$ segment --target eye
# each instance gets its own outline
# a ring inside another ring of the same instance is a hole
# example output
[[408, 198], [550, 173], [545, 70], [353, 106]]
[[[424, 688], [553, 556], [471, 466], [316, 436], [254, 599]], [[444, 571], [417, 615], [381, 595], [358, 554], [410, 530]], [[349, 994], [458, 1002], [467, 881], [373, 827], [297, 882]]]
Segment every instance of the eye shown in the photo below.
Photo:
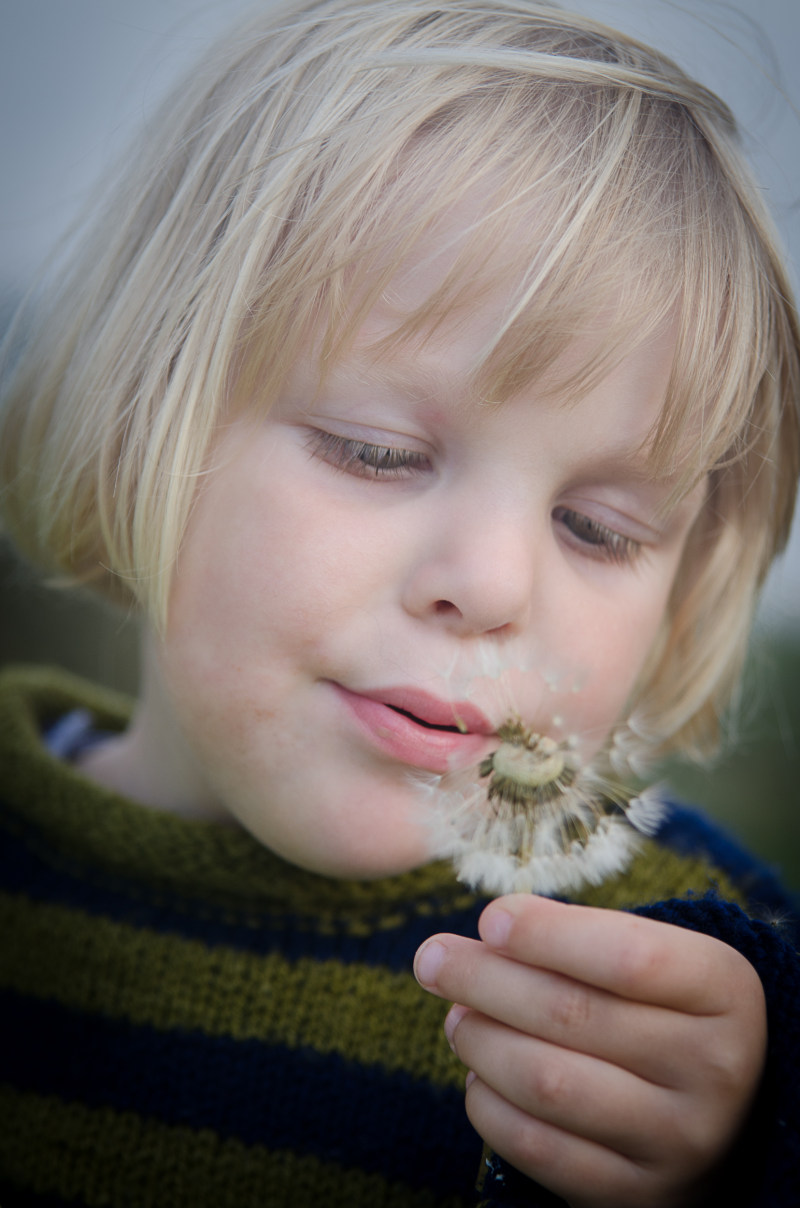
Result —
[[643, 550], [639, 542], [612, 529], [592, 518], [567, 507], [557, 507], [553, 514], [554, 519], [568, 531], [571, 537], [589, 556], [619, 565], [628, 565], [633, 563]]
[[359, 477], [393, 479], [403, 478], [427, 471], [432, 467], [429, 458], [423, 453], [395, 447], [369, 443], [314, 429], [309, 435], [307, 446], [312, 455], [345, 472]]

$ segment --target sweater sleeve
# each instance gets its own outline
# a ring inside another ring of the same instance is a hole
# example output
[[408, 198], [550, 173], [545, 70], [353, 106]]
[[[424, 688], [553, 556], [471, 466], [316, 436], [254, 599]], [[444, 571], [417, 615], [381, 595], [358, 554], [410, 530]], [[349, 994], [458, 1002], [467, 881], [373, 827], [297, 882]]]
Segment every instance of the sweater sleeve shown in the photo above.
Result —
[[800, 1036], [798, 1004], [800, 1000], [800, 960], [790, 919], [777, 916], [770, 922], [749, 918], [738, 906], [711, 898], [698, 901], [686, 900], [670, 901], [638, 909], [636, 913], [713, 936], [740, 951], [754, 966], [762, 982], [767, 1005], [768, 1049], [761, 1089], [747, 1127], [736, 1148], [729, 1174], [730, 1187], [736, 1189], [735, 1197], [728, 1195], [723, 1202], [741, 1204], [743, 1208], [792, 1208], [796, 1205], [800, 1178]]
[[[714, 1203], [740, 1204], [742, 1208], [796, 1208], [800, 1174], [800, 1034], [798, 1004], [800, 1000], [800, 961], [790, 918], [777, 916], [771, 922], [750, 918], [739, 906], [710, 896], [700, 899], [674, 899], [634, 909], [633, 913], [710, 935], [740, 951], [756, 969], [763, 984], [768, 1012], [768, 1051], [762, 1085], [750, 1119], [729, 1164], [724, 1187], [716, 1186]], [[479, 1208], [553, 1208], [564, 1203], [522, 1176], [494, 1154], [486, 1152], [479, 1182]]]

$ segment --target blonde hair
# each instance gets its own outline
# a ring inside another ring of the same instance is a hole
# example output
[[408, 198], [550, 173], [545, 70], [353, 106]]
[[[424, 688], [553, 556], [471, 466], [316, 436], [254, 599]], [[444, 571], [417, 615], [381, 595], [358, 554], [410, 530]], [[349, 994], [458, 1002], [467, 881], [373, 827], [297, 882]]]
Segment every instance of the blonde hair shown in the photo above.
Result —
[[501, 399], [552, 367], [568, 344], [610, 308], [613, 317], [606, 345], [563, 390], [579, 389], [670, 318], [677, 323], [677, 348], [667, 406], [653, 443], [653, 463], [679, 472], [679, 492], [710, 473], [709, 499], [690, 539], [664, 627], [636, 693], [638, 724], [649, 746], [699, 749], [708, 744], [739, 669], [758, 587], [790, 527], [798, 468], [798, 328], [774, 233], [738, 148], [734, 121], [724, 104], [661, 55], [593, 21], [527, 0], [314, 0], [259, 12], [210, 53], [158, 112], [37, 322], [12, 376], [0, 425], [0, 476], [7, 522], [22, 549], [74, 579], [138, 603], [163, 625], [171, 575], [199, 481], [211, 466], [215, 438], [235, 406], [269, 406], [309, 338], [319, 339], [323, 366], [343, 354], [367, 312], [408, 253], [470, 192], [488, 198], [465, 248], [434, 295], [397, 325], [396, 342], [423, 333], [503, 281], [508, 311], [475, 359], [475, 374], [487, 398]]

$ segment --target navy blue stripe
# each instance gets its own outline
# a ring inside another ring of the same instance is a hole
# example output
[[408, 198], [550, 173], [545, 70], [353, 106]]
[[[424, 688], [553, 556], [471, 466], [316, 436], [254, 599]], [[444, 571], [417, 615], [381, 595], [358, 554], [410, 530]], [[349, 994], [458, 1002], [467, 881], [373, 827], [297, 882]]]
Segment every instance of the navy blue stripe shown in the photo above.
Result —
[[68, 1200], [59, 1196], [40, 1194], [27, 1190], [23, 1190], [11, 1184], [0, 1178], [0, 1207], [5, 1208], [88, 1208], [84, 1201], [71, 1196]]
[[0, 1079], [23, 1091], [77, 1100], [89, 1107], [104, 1106], [196, 1129], [210, 1129], [222, 1137], [235, 1137], [247, 1145], [261, 1144], [270, 1149], [285, 1149], [369, 1171], [414, 1187], [429, 1187], [441, 1194], [468, 1194], [473, 1184], [481, 1147], [465, 1116], [462, 1094], [454, 1088], [438, 1088], [406, 1074], [358, 1064], [308, 1049], [297, 1050], [183, 1030], [165, 1032], [77, 1012], [6, 991], [0, 993], [0, 1030], [14, 1041], [0, 1049]]
[[791, 917], [793, 926], [797, 929], [800, 899], [786, 891], [773, 871], [745, 848], [718, 823], [697, 810], [682, 804], [671, 803], [667, 814], [656, 836], [657, 841], [680, 855], [695, 857], [703, 856], [713, 865], [728, 875], [747, 897], [749, 904], [777, 912], [782, 918]]
[[159, 890], [148, 897], [146, 887], [120, 879], [102, 884], [88, 881], [89, 869], [57, 865], [38, 855], [33, 844], [0, 832], [0, 885], [10, 893], [25, 893], [42, 902], [76, 908], [126, 924], [203, 941], [210, 946], [222, 946], [262, 954], [278, 949], [290, 960], [311, 954], [318, 960], [330, 959], [379, 965], [396, 972], [409, 970], [417, 947], [435, 931], [447, 931], [477, 937], [477, 921], [483, 902], [463, 911], [445, 911], [440, 914], [403, 916], [397, 927], [384, 927], [377, 918], [371, 922], [375, 929], [370, 935], [349, 935], [345, 927], [328, 935], [320, 931], [317, 919], [264, 913], [257, 917], [249, 910], [247, 923], [237, 920], [232, 908], [191, 901]]

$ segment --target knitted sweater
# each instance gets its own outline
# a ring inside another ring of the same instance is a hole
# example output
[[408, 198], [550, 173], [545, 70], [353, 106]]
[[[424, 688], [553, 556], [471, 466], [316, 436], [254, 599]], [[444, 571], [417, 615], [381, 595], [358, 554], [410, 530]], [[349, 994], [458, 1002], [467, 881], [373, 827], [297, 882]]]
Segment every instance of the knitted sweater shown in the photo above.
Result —
[[[46, 723], [81, 702], [104, 728], [124, 725], [126, 704], [63, 675], [29, 670], [0, 678], [0, 1204], [176, 1208], [317, 1208], [462, 1208], [553, 1205], [560, 1202], [483, 1150], [463, 1111], [463, 1071], [441, 1033], [447, 1005], [419, 989], [410, 971], [415, 950], [427, 936], [441, 930], [473, 935], [485, 899], [460, 887], [444, 863], [373, 883], [335, 881], [290, 867], [236, 827], [196, 822], [146, 809], [91, 784], [44, 749], [39, 736]], [[795, 1014], [800, 971], [788, 924], [763, 920], [786, 915], [790, 906], [768, 874], [696, 815], [677, 807], [655, 840], [648, 842], [628, 873], [582, 896], [591, 904], [630, 909], [713, 934], [740, 948], [763, 978], [769, 1006], [770, 1052], [763, 1091], [741, 1150], [751, 1189], [735, 1203], [788, 1208], [800, 1187], [800, 1041]]]

